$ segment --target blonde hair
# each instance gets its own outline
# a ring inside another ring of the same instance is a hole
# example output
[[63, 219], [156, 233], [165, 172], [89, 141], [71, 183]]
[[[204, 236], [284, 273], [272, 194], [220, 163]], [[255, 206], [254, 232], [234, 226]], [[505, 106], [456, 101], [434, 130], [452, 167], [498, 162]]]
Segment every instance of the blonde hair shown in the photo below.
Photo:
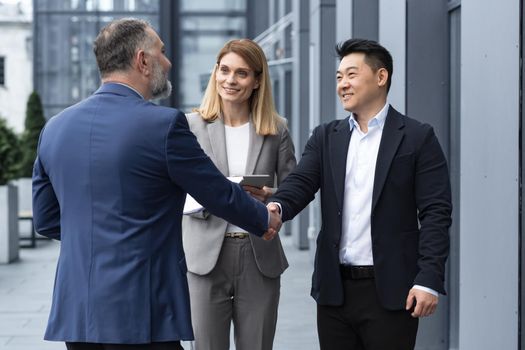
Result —
[[221, 98], [217, 91], [216, 82], [216, 74], [220, 61], [224, 55], [232, 52], [240, 56], [254, 72], [255, 76], [259, 82], [259, 87], [253, 91], [249, 101], [252, 121], [255, 127], [256, 133], [260, 135], [276, 135], [278, 132], [278, 124], [285, 124], [283, 118], [279, 116], [275, 108], [272, 94], [267, 61], [264, 52], [258, 44], [249, 39], [235, 39], [227, 42], [219, 52], [217, 56], [217, 62], [210, 77], [203, 99], [199, 108], [193, 110], [199, 113], [203, 119], [209, 122], [215, 121], [222, 114]]

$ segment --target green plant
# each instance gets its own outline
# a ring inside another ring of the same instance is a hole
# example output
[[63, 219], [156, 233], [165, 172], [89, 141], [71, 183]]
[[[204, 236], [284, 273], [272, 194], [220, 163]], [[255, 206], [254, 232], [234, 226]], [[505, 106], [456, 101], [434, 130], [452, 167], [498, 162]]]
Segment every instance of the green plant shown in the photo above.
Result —
[[17, 177], [18, 167], [18, 163], [21, 153], [17, 136], [12, 129], [8, 127], [6, 121], [2, 118], [0, 118], [0, 185], [5, 185], [9, 181]]
[[22, 158], [19, 167], [19, 177], [31, 177], [37, 150], [40, 133], [46, 122], [44, 115], [40, 97], [37, 92], [33, 92], [29, 97], [27, 104], [25, 123], [25, 130], [21, 138]]

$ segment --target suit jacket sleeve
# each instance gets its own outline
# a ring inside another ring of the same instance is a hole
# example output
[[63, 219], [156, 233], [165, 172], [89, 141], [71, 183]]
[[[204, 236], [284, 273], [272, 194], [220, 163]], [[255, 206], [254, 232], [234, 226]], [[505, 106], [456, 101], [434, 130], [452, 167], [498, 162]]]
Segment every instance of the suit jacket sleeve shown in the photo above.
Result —
[[280, 203], [282, 208], [282, 218], [283, 222], [292, 219], [302, 210], [315, 198], [315, 194], [318, 190], [320, 186], [321, 168], [321, 148], [322, 136], [321, 125], [314, 130], [314, 131], [307, 143], [301, 158], [297, 166], [284, 180], [280, 185], [277, 191], [269, 200], [269, 202], [275, 201]]
[[448, 229], [451, 223], [451, 213], [452, 209], [450, 184], [446, 160], [432, 128], [428, 127], [427, 132], [416, 158], [415, 193], [420, 225], [419, 254], [418, 265], [419, 271], [413, 283], [433, 289], [445, 295], [444, 283], [445, 265], [449, 249], [449, 238]]
[[[61, 236], [60, 219], [60, 206], [48, 175], [37, 152], [37, 157], [34, 164], [32, 181], [33, 191], [33, 221], [35, 231], [41, 235], [54, 239], [60, 240]], [[45, 128], [41, 131], [41, 139], [45, 129]]]
[[277, 167], [277, 184], [281, 184], [286, 177], [290, 174], [297, 164], [295, 156], [295, 151], [293, 143], [288, 131], [286, 128], [283, 128], [279, 147]]
[[240, 186], [231, 182], [224, 177], [201, 148], [196, 138], [189, 128], [186, 117], [179, 111], [171, 123], [166, 142], [166, 158], [169, 175], [173, 181], [205, 207], [214, 215], [218, 216], [258, 236], [262, 236], [268, 228], [268, 212], [265, 205], [247, 195]]

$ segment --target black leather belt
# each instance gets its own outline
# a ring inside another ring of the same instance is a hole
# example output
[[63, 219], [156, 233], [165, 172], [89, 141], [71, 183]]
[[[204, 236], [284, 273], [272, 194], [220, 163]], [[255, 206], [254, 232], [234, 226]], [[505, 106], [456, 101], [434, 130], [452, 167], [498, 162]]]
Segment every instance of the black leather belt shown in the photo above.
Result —
[[356, 266], [340, 265], [340, 268], [342, 279], [345, 280], [374, 279], [374, 266]]

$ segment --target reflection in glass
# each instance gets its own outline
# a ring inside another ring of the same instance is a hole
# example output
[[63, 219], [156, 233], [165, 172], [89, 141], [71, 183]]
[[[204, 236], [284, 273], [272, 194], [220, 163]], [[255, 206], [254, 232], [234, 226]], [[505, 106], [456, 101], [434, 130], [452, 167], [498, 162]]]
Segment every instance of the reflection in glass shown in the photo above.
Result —
[[182, 50], [184, 54], [182, 58], [182, 68], [180, 72], [180, 85], [181, 87], [180, 92], [183, 103], [181, 107], [184, 111], [189, 111], [193, 108], [199, 106], [211, 72], [215, 63], [217, 53], [224, 44], [231, 37], [221, 36], [213, 36], [196, 35], [192, 36], [185, 36], [182, 41]]
[[77, 11], [81, 12], [88, 11], [137, 11], [158, 12], [159, 6], [159, 0], [36, 0], [34, 6], [36, 11]]
[[246, 0], [201, 0], [197, 1], [193, 0], [181, 0], [181, 11], [215, 11], [220, 10], [222, 11], [227, 10], [231, 11], [233, 10], [242, 11], [246, 9]]
[[210, 17], [188, 16], [183, 17], [181, 25], [183, 30], [211, 30], [245, 32], [245, 25], [246, 21], [244, 17], [234, 17], [221, 15], [217, 15], [210, 19]]
[[[67, 107], [91, 95], [100, 86], [100, 79], [94, 55], [92, 51], [92, 43], [101, 28], [115, 18], [126, 16], [121, 11], [140, 9], [147, 13], [130, 13], [129, 16], [142, 18], [150, 22], [154, 28], [158, 28], [158, 0], [88, 0], [84, 1], [76, 0], [38, 0], [35, 9], [35, 29], [36, 51], [34, 57], [35, 63], [35, 87], [41, 95], [46, 117], [50, 117]], [[79, 10], [75, 15], [71, 15], [71, 10]], [[112, 14], [114, 10], [120, 12]]]
[[113, 0], [99, 0], [98, 3], [98, 10], [101, 11], [110, 11], [114, 9], [115, 9], [113, 2]]
[[180, 58], [182, 66], [179, 73], [179, 96], [181, 100], [180, 108], [187, 112], [193, 108], [199, 106], [211, 72], [218, 52], [227, 41], [233, 38], [240, 38], [245, 37], [246, 29], [246, 20], [244, 16], [228, 16], [219, 14], [210, 18], [210, 16], [183, 16], [181, 24], [182, 32], [181, 47], [183, 54]]

